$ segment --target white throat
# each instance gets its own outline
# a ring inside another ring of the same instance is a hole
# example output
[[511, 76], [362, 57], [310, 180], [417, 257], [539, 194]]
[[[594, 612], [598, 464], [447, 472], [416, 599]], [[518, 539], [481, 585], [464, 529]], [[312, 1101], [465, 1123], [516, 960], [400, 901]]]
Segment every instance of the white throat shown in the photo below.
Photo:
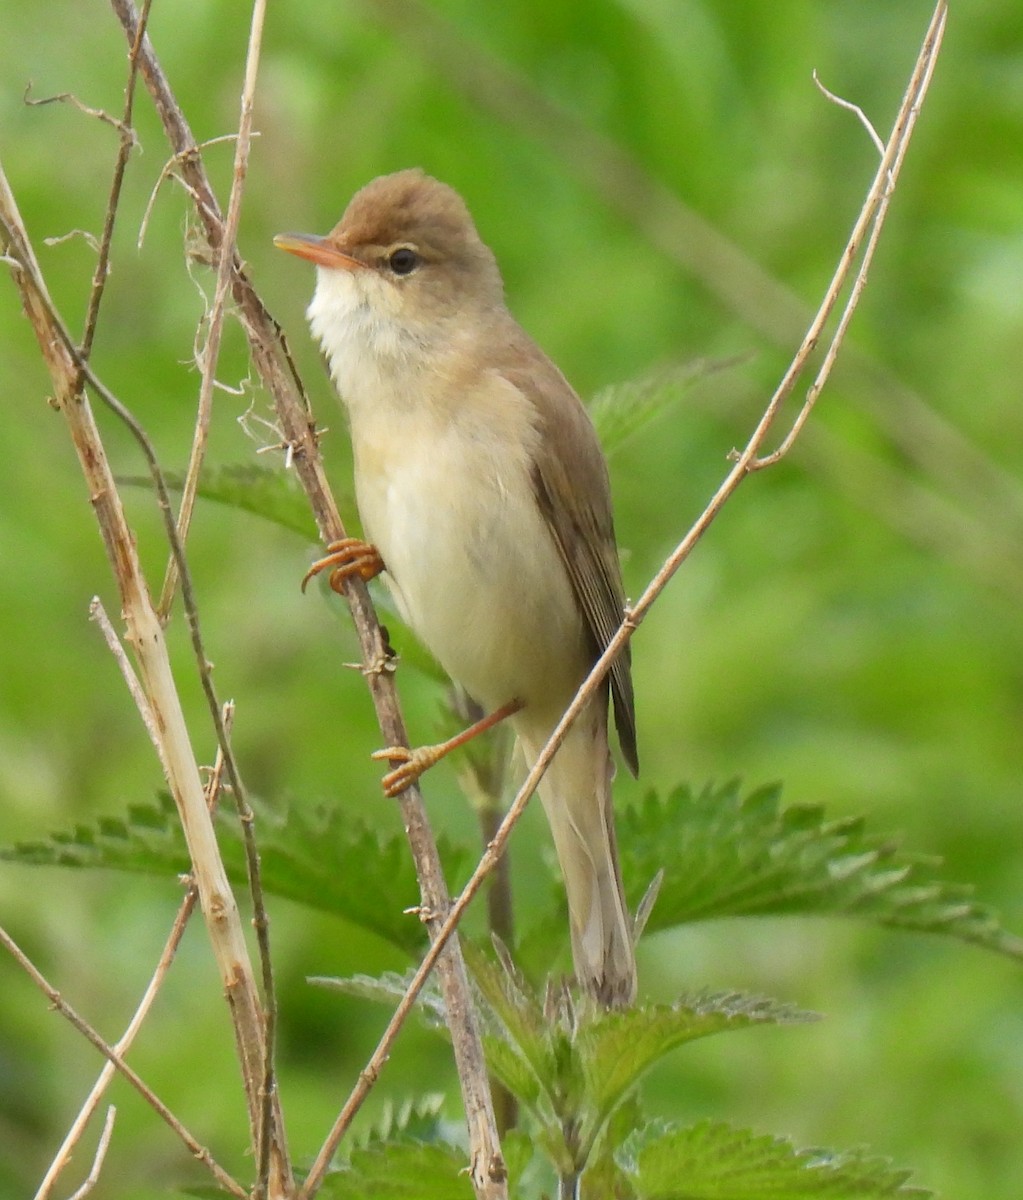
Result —
[[306, 312], [312, 331], [327, 357], [331, 376], [341, 398], [353, 414], [366, 404], [377, 401], [382, 390], [394, 393], [427, 367], [436, 350], [422, 332], [401, 312], [402, 298], [398, 287], [372, 270], [318, 268], [316, 289]]

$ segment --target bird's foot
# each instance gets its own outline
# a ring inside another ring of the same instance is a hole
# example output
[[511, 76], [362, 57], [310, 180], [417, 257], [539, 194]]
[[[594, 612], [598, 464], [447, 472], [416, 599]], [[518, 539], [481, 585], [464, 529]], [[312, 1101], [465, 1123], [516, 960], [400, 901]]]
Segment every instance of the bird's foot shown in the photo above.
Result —
[[377, 761], [387, 761], [395, 765], [381, 780], [385, 795], [392, 798], [398, 795], [416, 782], [423, 773], [442, 759], [447, 752], [446, 744], [440, 744], [411, 749], [398, 746], [392, 746], [373, 752], [371, 758]]
[[326, 555], [313, 563], [302, 580], [301, 587], [304, 591], [310, 579], [326, 570], [330, 571], [328, 582], [332, 590], [342, 595], [345, 581], [357, 574], [365, 583], [380, 574], [386, 568], [376, 547], [358, 538], [349, 537], [329, 544]]
[[522, 709], [523, 702], [516, 699], [495, 710], [445, 742], [411, 749], [406, 747], [392, 746], [374, 752], [371, 756], [375, 761], [387, 761], [397, 765], [382, 778], [383, 790], [388, 797], [395, 797], [416, 782], [423, 773], [451, 752]]

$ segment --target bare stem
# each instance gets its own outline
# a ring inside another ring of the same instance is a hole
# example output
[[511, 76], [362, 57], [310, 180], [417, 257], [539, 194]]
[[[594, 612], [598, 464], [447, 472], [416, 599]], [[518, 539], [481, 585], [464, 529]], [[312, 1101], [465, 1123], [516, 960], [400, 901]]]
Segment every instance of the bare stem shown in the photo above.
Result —
[[113, 1132], [113, 1128], [116, 1115], [116, 1109], [112, 1104], [108, 1109], [107, 1114], [90, 1171], [80, 1187], [72, 1194], [69, 1200], [83, 1200], [93, 1189], [98, 1181]]
[[136, 143], [133, 125], [133, 111], [137, 73], [137, 56], [139, 43], [147, 24], [151, 0], [145, 0], [142, 8], [138, 38], [131, 48], [129, 56], [129, 71], [122, 117], [119, 127], [120, 142], [115, 164], [96, 264], [91, 287], [83, 335], [79, 348], [82, 357], [86, 360], [90, 357], [101, 305], [109, 272], [110, 253], [119, 202], [130, 154]]
[[[197, 892], [192, 886], [185, 895], [152, 977], [125, 1031], [114, 1047], [115, 1052], [122, 1057], [126, 1055], [150, 1009], [169, 968], [197, 899]], [[108, 1058], [45, 1175], [33, 1200], [48, 1200], [59, 1175], [66, 1166], [87, 1125], [98, 1107], [114, 1075], [116, 1068], [112, 1060]]]

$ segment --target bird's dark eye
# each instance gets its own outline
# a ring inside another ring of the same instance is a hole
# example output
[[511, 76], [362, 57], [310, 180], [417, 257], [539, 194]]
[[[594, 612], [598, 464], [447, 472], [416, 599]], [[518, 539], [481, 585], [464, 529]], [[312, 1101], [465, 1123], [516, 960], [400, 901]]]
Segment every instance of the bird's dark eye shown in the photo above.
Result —
[[419, 264], [420, 260], [416, 251], [409, 247], [403, 246], [392, 251], [387, 260], [389, 267], [394, 274], [400, 276], [408, 276]]

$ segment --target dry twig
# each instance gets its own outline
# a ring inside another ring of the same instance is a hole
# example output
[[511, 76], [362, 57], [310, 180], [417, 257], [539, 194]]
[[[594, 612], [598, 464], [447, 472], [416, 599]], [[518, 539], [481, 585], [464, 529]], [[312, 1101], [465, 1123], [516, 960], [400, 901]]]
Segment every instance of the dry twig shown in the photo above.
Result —
[[[859, 227], [859, 221], [842, 255], [833, 282], [792, 364], [765, 410], [757, 426], [731, 470], [693, 526], [671, 554], [632, 608], [587, 677], [524, 781], [494, 837], [427, 952], [360, 1077], [360, 1081], [334, 1126], [321, 1158], [329, 1147], [336, 1147], [374, 1083], [400, 1029], [416, 1001], [445, 940], [451, 936], [470, 902], [499, 860], [512, 831], [572, 723], [598, 689], [613, 662], [663, 590], [736, 489], [750, 473], [766, 437], [807, 362], [826, 319], [848, 277], [853, 258], [850, 248]], [[939, 50], [947, 12], [946, 0], [940, 0], [926, 35], [875, 181], [864, 204], [863, 212], [877, 213], [889, 170], [902, 159]]]
[[[198, 891], [190, 881], [152, 976], [127, 1027], [113, 1048], [123, 1058], [127, 1053], [152, 1006], [169, 969], [195, 906]], [[108, 1060], [81, 1108], [45, 1175], [33, 1200], [48, 1200], [58, 1176], [67, 1164], [89, 1121], [98, 1107], [113, 1077], [115, 1069], [112, 1061]], [[220, 793], [224, 762], [222, 752], [219, 752], [206, 787], [207, 804], [211, 812], [215, 811]], [[134, 675], [101, 607], [95, 600], [92, 607], [101, 613], [108, 644], [113, 636], [112, 649], [123, 671]], [[229, 729], [233, 718], [233, 708], [225, 712], [225, 723]], [[136, 696], [133, 689], [133, 695], [139, 708], [146, 703], [144, 696]], [[159, 754], [159, 739], [154, 739]], [[135, 679], [134, 688], [140, 687]]]

